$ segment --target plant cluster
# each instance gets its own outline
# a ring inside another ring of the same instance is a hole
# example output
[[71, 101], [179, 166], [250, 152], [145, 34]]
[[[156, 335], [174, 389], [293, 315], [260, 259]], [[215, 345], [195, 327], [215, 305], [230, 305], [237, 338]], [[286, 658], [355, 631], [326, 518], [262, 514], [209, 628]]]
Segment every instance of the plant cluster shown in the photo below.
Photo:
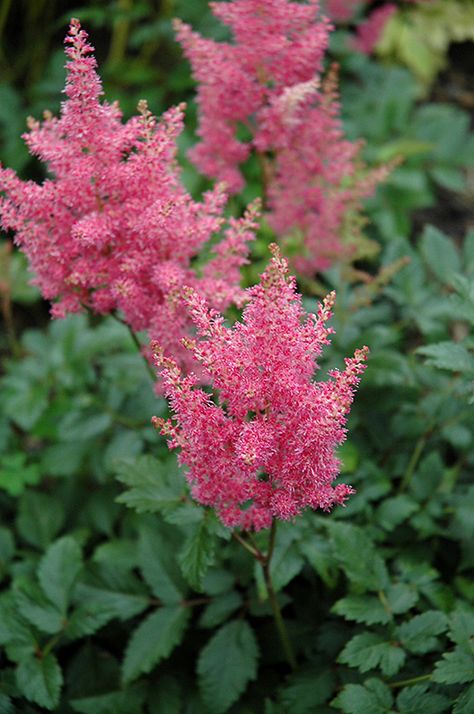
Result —
[[[10, 351], [0, 375], [0, 579], [0, 712], [26, 714], [290, 714], [470, 714], [474, 709], [473, 467], [474, 463], [474, 234], [457, 218], [451, 238], [437, 224], [433, 207], [441, 192], [457, 217], [466, 202], [474, 143], [467, 115], [456, 106], [418, 103], [419, 85], [406, 69], [382, 66], [331, 31], [316, 2], [234, 0], [211, 4], [212, 13], [233, 31], [215, 28], [203, 2], [199, 33], [184, 22], [174, 23], [197, 83], [197, 136], [191, 155], [200, 170], [228, 185], [205, 186], [182, 157], [190, 135], [181, 104], [156, 119], [142, 100], [137, 115], [124, 121], [117, 103], [105, 103], [92, 49], [79, 21], [73, 19], [66, 39], [67, 79], [60, 115], [29, 122], [27, 148], [47, 166], [48, 176], [19, 177], [11, 167], [0, 169], [1, 221], [27, 259], [37, 286], [57, 317], [45, 328], [31, 323], [43, 313], [37, 290], [29, 285], [25, 258], [6, 239], [0, 251], [0, 300], [7, 333], [1, 349]], [[123, 3], [122, 14], [114, 15], [111, 53], [119, 68], [145, 10]], [[328, 51], [341, 62], [341, 106], [333, 69], [323, 70]], [[370, 226], [360, 217], [361, 202], [385, 178], [367, 205]], [[359, 3], [324, 3], [336, 15]], [[92, 1], [81, 17], [104, 17]], [[168, 7], [159, 20], [170, 28]], [[430, 208], [432, 224], [421, 225]]]

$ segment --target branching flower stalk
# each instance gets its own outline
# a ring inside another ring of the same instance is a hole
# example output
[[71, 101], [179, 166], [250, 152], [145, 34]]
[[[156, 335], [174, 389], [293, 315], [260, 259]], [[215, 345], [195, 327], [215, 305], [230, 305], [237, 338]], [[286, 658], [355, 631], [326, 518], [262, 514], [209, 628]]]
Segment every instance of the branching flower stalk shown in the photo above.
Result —
[[272, 523], [270, 530], [268, 548], [266, 554], [251, 545], [241, 536], [237, 532], [233, 531], [232, 535], [236, 541], [240, 543], [246, 550], [250, 552], [260, 565], [262, 569], [265, 584], [275, 623], [285, 655], [286, 660], [293, 671], [297, 670], [297, 662], [288, 632], [274, 588], [271, 572], [271, 562], [275, 547], [277, 526], [276, 518]]

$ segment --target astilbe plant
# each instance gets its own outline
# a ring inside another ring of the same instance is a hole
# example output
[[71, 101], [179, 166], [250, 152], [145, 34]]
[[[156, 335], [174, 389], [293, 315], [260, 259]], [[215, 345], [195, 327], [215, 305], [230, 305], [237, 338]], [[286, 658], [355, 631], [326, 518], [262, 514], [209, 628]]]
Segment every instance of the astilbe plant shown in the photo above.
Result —
[[[198, 86], [199, 128], [200, 141], [189, 153], [197, 167], [208, 176], [225, 182], [231, 192], [238, 192], [245, 183], [239, 167], [254, 150], [261, 163], [271, 226], [279, 237], [295, 237], [303, 253], [294, 260], [297, 270], [309, 275], [328, 267], [335, 258], [353, 250], [345, 248], [342, 238], [346, 223], [360, 210], [362, 198], [371, 194], [386, 170], [366, 171], [360, 157], [361, 144], [344, 138], [336, 89], [335, 72], [330, 72], [326, 80], [322, 79], [323, 63], [331, 27], [328, 20], [320, 16], [319, 0], [304, 4], [282, 0], [236, 0], [209, 4], [214, 14], [232, 29], [234, 41], [230, 43], [205, 39], [181, 21], [175, 21], [177, 36], [192, 67]], [[242, 124], [251, 135], [247, 141], [237, 138]], [[356, 219], [351, 231], [357, 236], [358, 223]]]
[[359, 378], [365, 367], [367, 348], [358, 349], [354, 356], [345, 360], [345, 370], [331, 370], [328, 381], [313, 381], [318, 358], [332, 331], [327, 325], [335, 298], [334, 292], [328, 295], [316, 314], [305, 314], [294, 278], [288, 275], [288, 263], [273, 244], [273, 258], [257, 285], [248, 289], [248, 301], [244, 309], [242, 321], [228, 328], [222, 316], [207, 307], [204, 299], [191, 288], [186, 288], [184, 297], [197, 331], [197, 338], [186, 343], [209, 377], [215, 397], [197, 386], [195, 375], [183, 375], [175, 361], [163, 355], [163, 350], [155, 344], [157, 360], [175, 420], [155, 419], [156, 426], [168, 437], [170, 448], [180, 447], [180, 460], [187, 468], [187, 476], [194, 498], [201, 503], [215, 508], [222, 522], [228, 527], [258, 530], [271, 526], [274, 519], [290, 520], [307, 507], [328, 510], [335, 504], [342, 504], [353, 491], [350, 486], [333, 483], [339, 472], [339, 463], [334, 449], [345, 440], [345, 422]]
[[15, 231], [15, 241], [27, 255], [43, 296], [53, 301], [52, 314], [56, 317], [86, 309], [101, 314], [120, 312], [132, 331], [147, 330], [151, 338], [158, 339], [180, 360], [189, 356], [179, 343], [189, 326], [175, 296], [176, 286], [185, 283], [199, 289], [217, 309], [224, 309], [232, 302], [241, 304], [240, 267], [246, 262], [247, 241], [253, 238], [258, 205], [252, 205], [242, 219], [230, 219], [222, 241], [214, 248], [214, 255], [198, 275], [191, 263], [214, 233], [223, 229], [223, 208], [227, 197], [220, 186], [206, 194], [201, 202], [195, 202], [182, 185], [176, 158], [176, 140], [182, 129], [184, 105], [169, 109], [158, 122], [143, 101], [139, 104], [140, 114], [123, 123], [119, 106], [101, 101], [102, 87], [91, 45], [77, 20], [72, 20], [66, 40], [67, 67], [66, 96], [59, 119], [45, 113], [44, 122], [29, 121], [30, 132], [24, 136], [30, 152], [46, 163], [51, 176], [42, 183], [23, 181], [10, 169], [0, 170], [0, 210], [3, 228]]

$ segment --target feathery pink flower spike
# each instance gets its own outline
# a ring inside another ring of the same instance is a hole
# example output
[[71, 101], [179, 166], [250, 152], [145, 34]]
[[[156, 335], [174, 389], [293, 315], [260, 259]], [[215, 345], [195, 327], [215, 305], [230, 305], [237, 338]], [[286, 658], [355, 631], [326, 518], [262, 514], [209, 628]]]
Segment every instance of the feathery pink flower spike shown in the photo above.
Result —
[[221, 185], [206, 194], [201, 202], [195, 202], [182, 185], [176, 158], [176, 140], [183, 127], [183, 105], [168, 110], [158, 122], [149, 110], [145, 101], [140, 102], [138, 115], [123, 124], [119, 105], [101, 102], [102, 88], [88, 36], [77, 20], [72, 19], [66, 41], [67, 68], [66, 95], [59, 119], [47, 113], [42, 123], [30, 119], [26, 142], [31, 152], [47, 164], [50, 175], [42, 184], [20, 180], [11, 169], [0, 169], [0, 214], [4, 229], [15, 231], [15, 241], [27, 255], [43, 296], [53, 301], [52, 314], [57, 317], [86, 308], [100, 314], [119, 311], [134, 331], [146, 330], [152, 339], [157, 339], [183, 364], [191, 355], [182, 347], [181, 340], [189, 328], [189, 322], [175, 294], [177, 286], [191, 285], [208, 297], [215, 308], [223, 310], [232, 302], [241, 304], [243, 293], [239, 285], [241, 265], [247, 262], [247, 242], [254, 238], [258, 205], [253, 204], [242, 219], [230, 219], [222, 240], [214, 249], [214, 256], [198, 276], [191, 264], [204, 245], [224, 224], [223, 209], [226, 199]]
[[215, 508], [220, 519], [227, 527], [258, 530], [270, 526], [273, 519], [290, 520], [307, 507], [326, 510], [343, 503], [354, 490], [346, 484], [332, 485], [340, 470], [335, 448], [346, 438], [345, 422], [368, 352], [366, 347], [356, 351], [354, 357], [346, 359], [344, 371], [332, 370], [328, 382], [313, 381], [316, 361], [333, 330], [327, 326], [336, 293], [327, 295], [317, 314], [305, 314], [293, 277], [288, 275], [288, 265], [276, 245], [271, 245], [273, 256], [259, 284], [247, 290], [248, 298], [241, 321], [229, 329], [221, 315], [208, 307], [204, 299], [191, 288], [184, 289], [184, 298], [197, 332], [197, 338], [186, 343], [209, 377], [215, 399], [207, 392], [197, 387], [195, 375], [184, 376], [174, 360], [167, 358], [159, 345], [155, 345], [156, 362], [161, 369], [165, 393], [171, 404], [173, 420], [154, 419], [155, 424], [169, 439], [169, 448], [180, 448], [179, 460], [185, 466], [193, 497], [202, 504]]
[[[374, 192], [376, 185], [387, 175], [385, 170], [366, 171], [360, 158], [361, 143], [347, 140], [343, 133], [334, 72], [322, 81], [323, 59], [327, 48], [331, 26], [326, 18], [320, 17], [319, 0], [302, 3], [285, 0], [233, 0], [229, 2], [210, 2], [213, 13], [232, 30], [234, 41], [230, 43], [205, 39], [179, 20], [174, 21], [177, 36], [191, 65], [197, 84], [197, 100], [199, 111], [198, 143], [189, 154], [199, 170], [211, 178], [226, 182], [230, 192], [240, 192], [244, 182], [239, 167], [254, 150], [259, 158], [266, 187], [270, 224], [280, 238], [295, 238], [303, 252], [292, 261], [299, 272], [309, 275], [326, 268], [336, 259], [352, 253], [342, 239], [343, 228], [361, 208], [361, 200]], [[245, 126], [249, 140], [236, 138], [240, 126]], [[357, 236], [359, 223], [354, 220], [351, 233]]]

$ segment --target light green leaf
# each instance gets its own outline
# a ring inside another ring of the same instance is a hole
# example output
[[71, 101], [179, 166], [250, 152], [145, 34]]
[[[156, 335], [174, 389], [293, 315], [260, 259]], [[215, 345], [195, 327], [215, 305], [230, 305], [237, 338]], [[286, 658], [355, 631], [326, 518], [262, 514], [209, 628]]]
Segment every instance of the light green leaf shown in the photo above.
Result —
[[150, 672], [156, 664], [170, 655], [171, 651], [181, 642], [189, 617], [189, 609], [179, 606], [166, 606], [160, 608], [145, 619], [133, 633], [126, 649], [122, 672], [123, 680], [126, 684], [136, 678], [141, 674]]
[[25, 659], [20, 662], [16, 671], [16, 678], [17, 684], [24, 697], [30, 701], [49, 710], [53, 710], [59, 702], [60, 693], [63, 681], [62, 673], [56, 658], [51, 652], [43, 657], [32, 657]]
[[385, 499], [378, 508], [376, 514], [377, 519], [381, 526], [387, 530], [391, 531], [400, 524], [411, 516], [415, 512], [419, 509], [419, 505], [409, 496], [404, 494], [400, 494], [391, 498]]
[[249, 681], [254, 680], [257, 674], [257, 663], [258, 651], [256, 639], [248, 623], [243, 620], [237, 620], [222, 626], [206, 645], [200, 654], [197, 667], [199, 684], [203, 700], [213, 714], [223, 714], [240, 696], [244, 691]]
[[428, 358], [427, 363], [435, 367], [463, 373], [470, 377], [474, 371], [474, 357], [462, 344], [446, 341], [417, 348], [416, 353], [420, 354]]
[[116, 691], [94, 696], [71, 700], [73, 710], [82, 714], [125, 714], [142, 714], [143, 710], [143, 703], [145, 698], [146, 692], [143, 686], [139, 684], [124, 691]]
[[82, 566], [82, 556], [80, 547], [72, 537], [65, 536], [51, 545], [46, 552], [40, 563], [38, 570], [38, 578], [44, 592], [51, 601], [65, 614], [69, 603], [71, 592]]

